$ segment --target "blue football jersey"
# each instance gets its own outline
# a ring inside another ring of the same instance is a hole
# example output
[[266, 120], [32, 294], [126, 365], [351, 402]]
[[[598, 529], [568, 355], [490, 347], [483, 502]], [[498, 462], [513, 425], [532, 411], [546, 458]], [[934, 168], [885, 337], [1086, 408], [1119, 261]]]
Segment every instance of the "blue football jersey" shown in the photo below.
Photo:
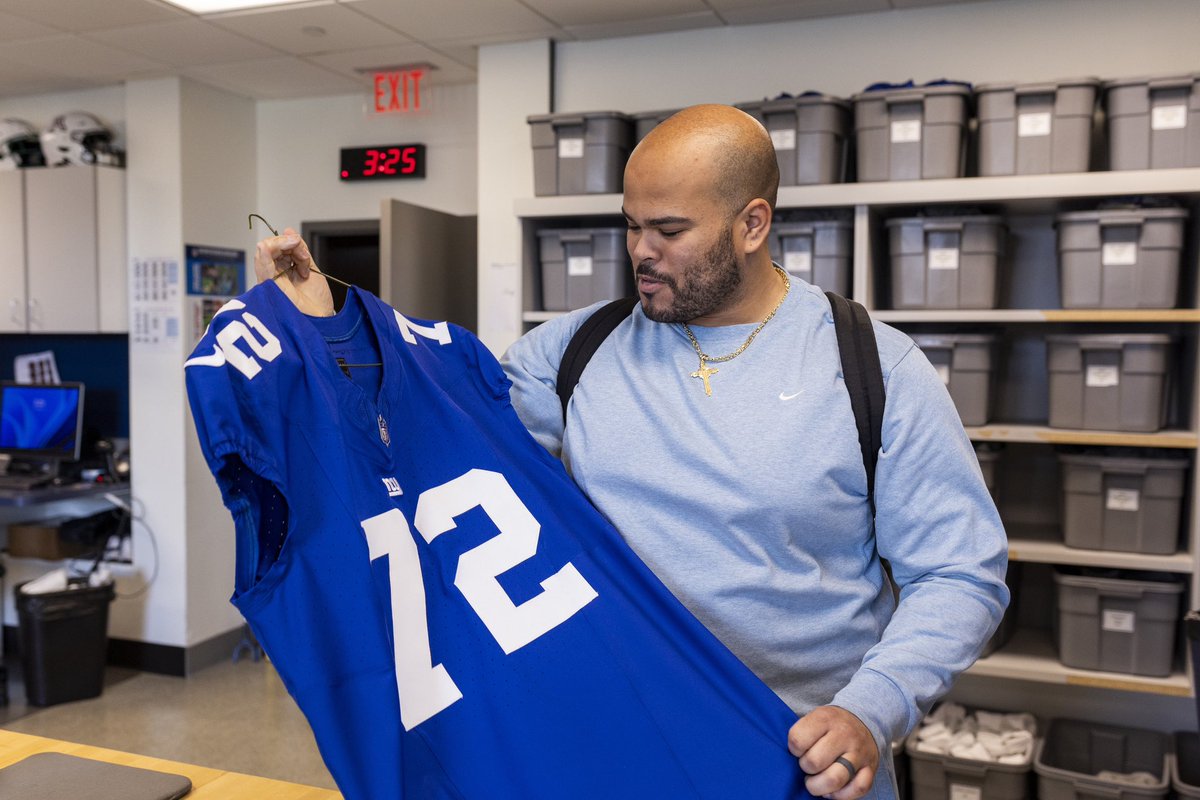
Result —
[[672, 596], [585, 498], [559, 463], [529, 436], [508, 402], [508, 378], [475, 336], [456, 326], [408, 319], [369, 293], [353, 290], [382, 362], [378, 394], [374, 397], [340, 370], [320, 333], [271, 281], [224, 305], [186, 364], [187, 390], [201, 446], [236, 524], [237, 567], [232, 601], [244, 615], [307, 719], [331, 774], [348, 800], [415, 798], [808, 798], [798, 765], [785, 746], [795, 715]]

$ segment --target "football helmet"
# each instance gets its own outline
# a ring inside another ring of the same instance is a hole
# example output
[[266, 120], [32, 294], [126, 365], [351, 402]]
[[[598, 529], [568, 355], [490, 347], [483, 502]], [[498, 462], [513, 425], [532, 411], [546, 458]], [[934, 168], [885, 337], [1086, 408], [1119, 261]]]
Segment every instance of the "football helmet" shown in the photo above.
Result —
[[45, 166], [45, 161], [37, 131], [29, 123], [19, 119], [8, 118], [0, 120], [0, 170], [8, 171], [26, 167]]
[[42, 146], [48, 166], [101, 164], [113, 166], [122, 166], [121, 154], [112, 148], [113, 135], [111, 130], [88, 112], [71, 112], [57, 117], [41, 135]]

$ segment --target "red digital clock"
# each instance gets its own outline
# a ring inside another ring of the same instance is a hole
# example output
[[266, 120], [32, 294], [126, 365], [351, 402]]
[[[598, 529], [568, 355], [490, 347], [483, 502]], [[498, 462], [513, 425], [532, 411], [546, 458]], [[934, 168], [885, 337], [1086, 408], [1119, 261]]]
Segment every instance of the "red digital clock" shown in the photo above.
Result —
[[358, 181], [392, 179], [425, 178], [425, 144], [403, 144], [364, 147], [344, 148], [340, 149], [340, 180], [345, 181]]

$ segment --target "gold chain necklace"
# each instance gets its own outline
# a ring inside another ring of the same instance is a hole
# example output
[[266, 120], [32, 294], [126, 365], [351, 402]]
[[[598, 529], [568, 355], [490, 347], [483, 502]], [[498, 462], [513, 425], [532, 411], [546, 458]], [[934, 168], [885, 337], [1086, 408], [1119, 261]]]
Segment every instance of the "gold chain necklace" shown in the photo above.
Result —
[[692, 346], [699, 358], [699, 370], [690, 373], [690, 377], [703, 379], [706, 396], [712, 396], [710, 378], [720, 370], [706, 366], [710, 363], [721, 363], [729, 361], [742, 354], [750, 345], [758, 334], [780, 309], [790, 290], [790, 282], [787, 272], [775, 265], [776, 270], [784, 282], [784, 293], [774, 308], [766, 317], [749, 335], [742, 345], [732, 352], [723, 356], [717, 357], [710, 356], [704, 353], [697, 339], [686, 322], [682, 326]]

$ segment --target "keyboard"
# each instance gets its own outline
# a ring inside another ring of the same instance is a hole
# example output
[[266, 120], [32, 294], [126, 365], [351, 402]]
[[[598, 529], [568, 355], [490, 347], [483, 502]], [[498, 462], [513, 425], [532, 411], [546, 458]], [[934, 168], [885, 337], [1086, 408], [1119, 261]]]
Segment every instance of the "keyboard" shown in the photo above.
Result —
[[46, 485], [52, 482], [53, 476], [42, 474], [0, 474], [0, 491], [26, 491]]

